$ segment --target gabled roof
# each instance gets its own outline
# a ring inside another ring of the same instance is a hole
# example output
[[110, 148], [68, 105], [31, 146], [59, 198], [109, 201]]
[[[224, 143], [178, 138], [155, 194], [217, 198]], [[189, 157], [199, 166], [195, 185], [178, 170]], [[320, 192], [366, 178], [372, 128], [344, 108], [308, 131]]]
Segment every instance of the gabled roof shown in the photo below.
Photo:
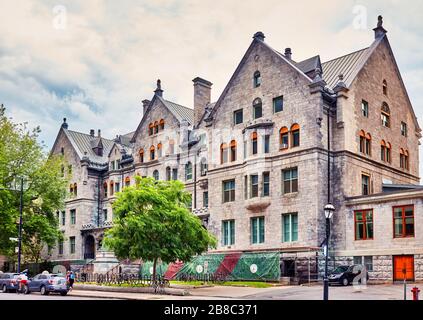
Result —
[[190, 108], [180, 105], [170, 101], [164, 99], [160, 97], [159, 97], [172, 114], [177, 118], [180, 123], [183, 120], [187, 120], [192, 126], [194, 119], [194, 110]]
[[367, 54], [370, 48], [365, 48], [343, 56], [334, 59], [323, 63], [322, 65], [323, 77], [329, 88], [334, 88], [338, 81], [338, 75], [343, 74], [344, 78], [344, 82], [348, 87], [352, 82], [363, 64], [363, 61], [367, 60]]
[[300, 62], [296, 62], [295, 65], [302, 71], [306, 74], [310, 72], [314, 72], [316, 69], [317, 68], [321, 68], [320, 57], [321, 56], [317, 55], [316, 56], [309, 58]]

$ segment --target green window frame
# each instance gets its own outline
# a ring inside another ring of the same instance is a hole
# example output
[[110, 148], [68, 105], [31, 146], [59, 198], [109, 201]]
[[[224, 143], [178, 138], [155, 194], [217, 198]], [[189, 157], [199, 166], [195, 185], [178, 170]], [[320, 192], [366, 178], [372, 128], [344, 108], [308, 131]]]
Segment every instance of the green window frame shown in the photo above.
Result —
[[70, 254], [74, 254], [75, 252], [75, 237], [69, 237], [70, 245]]
[[291, 242], [298, 241], [298, 213], [288, 213], [282, 215], [282, 242]]
[[74, 209], [70, 210], [70, 219], [71, 225], [75, 225], [76, 223], [76, 211], [77, 210]]
[[235, 220], [226, 220], [222, 221], [222, 244], [223, 246], [227, 246], [234, 245], [235, 243]]
[[265, 242], [265, 220], [263, 216], [261, 217], [255, 217], [251, 218], [251, 243], [254, 244], [260, 244]]

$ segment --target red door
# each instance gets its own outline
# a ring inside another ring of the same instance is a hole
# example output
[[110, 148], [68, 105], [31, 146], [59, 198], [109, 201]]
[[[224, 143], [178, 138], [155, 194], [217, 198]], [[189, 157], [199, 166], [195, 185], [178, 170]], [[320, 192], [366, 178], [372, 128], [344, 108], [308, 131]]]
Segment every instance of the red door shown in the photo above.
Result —
[[407, 280], [413, 281], [414, 279], [414, 256], [410, 255], [412, 256], [393, 256], [394, 272], [393, 270], [394, 276], [394, 280], [396, 281], [400, 280], [404, 280], [404, 277]]

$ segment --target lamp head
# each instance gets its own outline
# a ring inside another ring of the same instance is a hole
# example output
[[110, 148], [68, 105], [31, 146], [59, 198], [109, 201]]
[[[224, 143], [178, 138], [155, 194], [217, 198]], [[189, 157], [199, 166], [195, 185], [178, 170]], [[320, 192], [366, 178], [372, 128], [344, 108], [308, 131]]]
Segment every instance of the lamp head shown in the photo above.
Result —
[[328, 203], [330, 204], [327, 204], [324, 208], [325, 217], [328, 219], [331, 219], [335, 210], [335, 208], [332, 204]]

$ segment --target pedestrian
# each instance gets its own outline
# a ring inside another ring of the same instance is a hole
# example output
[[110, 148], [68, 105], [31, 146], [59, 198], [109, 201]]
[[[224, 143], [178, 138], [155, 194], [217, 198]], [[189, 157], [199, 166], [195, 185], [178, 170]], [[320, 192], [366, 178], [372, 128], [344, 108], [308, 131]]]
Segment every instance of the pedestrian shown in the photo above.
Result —
[[66, 284], [69, 289], [70, 287], [70, 271], [67, 271], [66, 274]]
[[75, 275], [72, 270], [71, 272], [70, 270], [69, 278], [69, 282], [70, 290], [74, 289], [73, 288], [73, 286], [75, 279]]

